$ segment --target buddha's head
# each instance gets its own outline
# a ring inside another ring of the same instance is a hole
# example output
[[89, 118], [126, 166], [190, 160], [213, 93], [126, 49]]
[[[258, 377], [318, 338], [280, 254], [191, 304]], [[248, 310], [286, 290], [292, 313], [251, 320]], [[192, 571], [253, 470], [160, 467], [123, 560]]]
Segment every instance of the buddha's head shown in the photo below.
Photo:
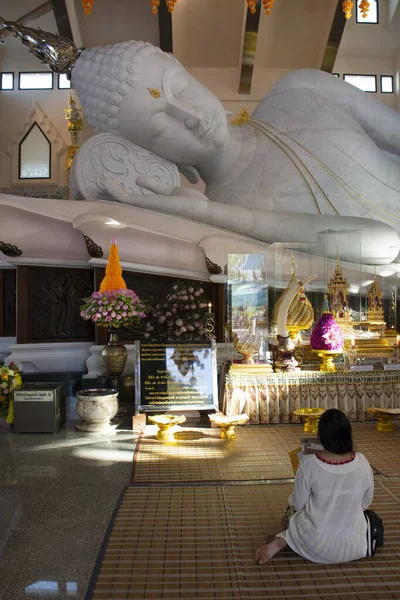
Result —
[[115, 45], [84, 50], [78, 58], [72, 71], [72, 82], [78, 94], [88, 120], [96, 132], [110, 132], [118, 134], [180, 165], [199, 165], [214, 155], [228, 138], [228, 125], [225, 110], [217, 98], [187, 72], [174, 57], [145, 42], [126, 42]]

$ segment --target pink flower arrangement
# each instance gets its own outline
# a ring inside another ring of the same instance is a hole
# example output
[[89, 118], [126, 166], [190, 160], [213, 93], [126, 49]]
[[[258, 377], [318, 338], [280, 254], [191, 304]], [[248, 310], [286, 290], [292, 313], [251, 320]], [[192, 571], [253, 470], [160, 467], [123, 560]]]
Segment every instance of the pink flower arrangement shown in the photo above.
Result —
[[176, 283], [173, 287], [171, 293], [167, 294], [164, 301], [158, 304], [153, 308], [151, 316], [147, 324], [147, 330], [145, 337], [159, 340], [170, 341], [199, 341], [207, 339], [206, 333], [207, 307], [207, 302], [202, 300], [202, 296], [204, 292], [203, 288], [197, 283], [192, 282], [188, 284]]
[[323, 350], [340, 351], [342, 348], [344, 343], [344, 339], [342, 331], [330, 312], [324, 312], [316, 324], [310, 338], [310, 344], [312, 349], [317, 350]]
[[80, 316], [85, 320], [91, 320], [97, 325], [113, 328], [117, 328], [132, 324], [138, 324], [140, 320], [146, 318], [144, 307], [136, 293], [132, 290], [128, 289], [120, 289], [111, 291], [95, 292], [89, 297], [83, 299], [84, 304], [80, 308]]

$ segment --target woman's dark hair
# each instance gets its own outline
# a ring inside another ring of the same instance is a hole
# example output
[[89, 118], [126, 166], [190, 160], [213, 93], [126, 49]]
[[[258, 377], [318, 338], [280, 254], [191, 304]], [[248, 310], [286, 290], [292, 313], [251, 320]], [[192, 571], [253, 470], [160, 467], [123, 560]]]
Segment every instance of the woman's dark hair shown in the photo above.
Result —
[[332, 408], [325, 411], [320, 418], [318, 430], [319, 439], [325, 450], [337, 454], [344, 454], [353, 451], [352, 431], [350, 422], [344, 413], [337, 409]]

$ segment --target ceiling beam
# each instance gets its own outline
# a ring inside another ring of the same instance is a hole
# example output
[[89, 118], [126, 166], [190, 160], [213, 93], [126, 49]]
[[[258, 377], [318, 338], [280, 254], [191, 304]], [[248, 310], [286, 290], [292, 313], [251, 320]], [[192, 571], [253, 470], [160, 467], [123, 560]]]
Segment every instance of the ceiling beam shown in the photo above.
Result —
[[161, 2], [158, 8], [159, 30], [159, 45], [161, 49], [165, 52], [169, 53], [173, 53], [173, 39], [172, 18], [172, 14], [168, 10], [167, 6], [165, 2]]
[[254, 14], [249, 11], [251, 10], [247, 10], [246, 20], [242, 54], [239, 87], [239, 94], [250, 94], [256, 53], [257, 41], [259, 30], [259, 26], [261, 11], [261, 0], [257, 0], [256, 10]]
[[[30, 22], [37, 19], [46, 14], [52, 10], [52, 4], [51, 0], [49, 0], [38, 7], [19, 18], [15, 20], [25, 25], [29, 25]], [[0, 39], [3, 40], [10, 32], [4, 29], [0, 30]]]
[[67, 8], [65, 0], [51, 0], [53, 10], [57, 25], [59, 35], [67, 38], [73, 41], [73, 36]]
[[342, 7], [342, 0], [339, 0], [336, 9], [326, 47], [321, 66], [321, 70], [330, 73], [332, 73], [343, 34], [347, 20], [346, 19]]

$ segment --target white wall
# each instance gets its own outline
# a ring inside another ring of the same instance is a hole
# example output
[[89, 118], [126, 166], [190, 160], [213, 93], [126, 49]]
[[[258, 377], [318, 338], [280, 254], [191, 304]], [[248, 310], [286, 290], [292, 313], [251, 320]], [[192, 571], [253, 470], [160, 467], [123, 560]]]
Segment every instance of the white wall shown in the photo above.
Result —
[[351, 57], [341, 57], [336, 60], [334, 68], [334, 73], [339, 73], [342, 79], [344, 74], [371, 74], [377, 76], [377, 86], [378, 92], [372, 95], [391, 108], [396, 109], [396, 94], [380, 93], [380, 75], [392, 75], [395, 85], [395, 58]]
[[[61, 137], [67, 145], [71, 144], [64, 113], [64, 107], [68, 106], [69, 90], [57, 90], [57, 77], [54, 75], [54, 90], [18, 90], [18, 71], [48, 71], [48, 67], [41, 64], [37, 58], [28, 53], [27, 49], [17, 40], [10, 35], [5, 38], [5, 44], [0, 47], [0, 72], [14, 72], [14, 91], [0, 91], [0, 187], [6, 187], [12, 185], [10, 157], [6, 154], [6, 147], [14, 138], [29, 113], [37, 102], [58, 131]], [[29, 24], [33, 27], [40, 27], [45, 30], [53, 32], [58, 30], [53, 13], [49, 13], [37, 21]], [[66, 172], [60, 168], [60, 180], [56, 183], [61, 186], [66, 186]], [[20, 184], [31, 186], [36, 183], [26, 180]], [[43, 185], [44, 180], [38, 180], [37, 184]]]

